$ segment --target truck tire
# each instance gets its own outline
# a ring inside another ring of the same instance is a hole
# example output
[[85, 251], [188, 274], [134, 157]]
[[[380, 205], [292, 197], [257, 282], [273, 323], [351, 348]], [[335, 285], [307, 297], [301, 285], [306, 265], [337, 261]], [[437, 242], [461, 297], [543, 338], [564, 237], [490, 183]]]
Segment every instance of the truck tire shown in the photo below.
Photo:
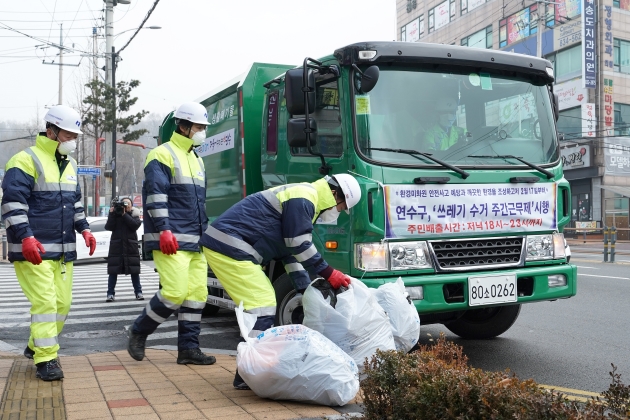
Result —
[[445, 324], [446, 328], [463, 339], [487, 339], [494, 338], [504, 333], [514, 324], [520, 313], [521, 304], [493, 307], [468, 310], [463, 316], [456, 320]]
[[277, 307], [275, 321], [276, 326], [292, 324], [301, 324], [303, 320], [304, 316], [302, 305], [302, 295], [297, 293], [294, 288], [291, 280], [288, 274], [284, 273], [272, 284], [275, 290]]

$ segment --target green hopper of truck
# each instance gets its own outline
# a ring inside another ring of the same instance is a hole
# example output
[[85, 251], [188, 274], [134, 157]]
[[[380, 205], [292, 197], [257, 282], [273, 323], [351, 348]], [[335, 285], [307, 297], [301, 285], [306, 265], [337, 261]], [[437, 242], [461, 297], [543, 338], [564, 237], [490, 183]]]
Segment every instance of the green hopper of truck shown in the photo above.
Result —
[[[506, 332], [517, 319], [522, 304], [563, 299], [577, 294], [577, 267], [570, 263], [570, 252], [562, 232], [570, 219], [570, 187], [563, 175], [556, 125], [559, 102], [553, 92], [553, 69], [548, 60], [506, 52], [425, 43], [367, 42], [348, 45], [321, 59], [305, 58], [301, 66], [255, 63], [240, 76], [196, 100], [208, 109], [207, 139], [195, 150], [204, 160], [207, 181], [206, 208], [210, 222], [246, 195], [288, 183], [312, 182], [323, 176], [346, 172], [355, 176], [362, 188], [362, 199], [349, 215], [342, 213], [335, 224], [315, 224], [312, 236], [316, 246], [330, 265], [374, 288], [401, 278], [424, 323], [442, 323], [459, 337], [474, 339], [492, 338]], [[275, 289], [277, 300], [276, 325], [302, 322], [301, 295], [295, 292], [281, 262], [272, 262], [264, 268]], [[209, 271], [207, 314], [236, 305]], [[176, 126], [171, 113], [160, 128], [159, 142], [167, 142]]]

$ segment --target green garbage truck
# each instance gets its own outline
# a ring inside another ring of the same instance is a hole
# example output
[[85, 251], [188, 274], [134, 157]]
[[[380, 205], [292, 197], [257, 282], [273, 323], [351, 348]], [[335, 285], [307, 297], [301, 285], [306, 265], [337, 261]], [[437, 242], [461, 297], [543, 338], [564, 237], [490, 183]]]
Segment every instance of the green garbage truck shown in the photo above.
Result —
[[[553, 69], [549, 60], [498, 51], [426, 43], [364, 42], [343, 47], [320, 59], [305, 58], [301, 66], [254, 63], [242, 75], [198, 99], [208, 110], [207, 140], [195, 150], [204, 160], [207, 180], [206, 209], [210, 222], [246, 195], [283, 184], [314, 181], [327, 174], [348, 173], [356, 177], [362, 188], [362, 199], [349, 215], [343, 213], [334, 224], [315, 224], [313, 234], [314, 244], [332, 266], [374, 288], [401, 278], [424, 323], [441, 323], [459, 337], [475, 339], [491, 338], [506, 332], [517, 319], [522, 304], [569, 298], [577, 293], [577, 267], [570, 263], [570, 251], [561, 231], [570, 220], [570, 187], [563, 175], [556, 125], [559, 110], [557, 96], [553, 92]], [[275, 288], [277, 300], [276, 324], [300, 323], [302, 319], [301, 295], [295, 292], [281, 263], [270, 262], [264, 269]], [[209, 271], [207, 313], [237, 306]], [[171, 113], [161, 125], [158, 142], [167, 142], [176, 126]]]

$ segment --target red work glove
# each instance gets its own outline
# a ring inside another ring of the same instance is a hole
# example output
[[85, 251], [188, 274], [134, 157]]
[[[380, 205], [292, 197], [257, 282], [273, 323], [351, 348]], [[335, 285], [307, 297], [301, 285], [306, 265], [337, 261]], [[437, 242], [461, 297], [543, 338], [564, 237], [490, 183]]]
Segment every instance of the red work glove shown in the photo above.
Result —
[[160, 237], [160, 249], [163, 254], [168, 255], [176, 254], [178, 247], [179, 249], [178, 243], [176, 239], [170, 230], [166, 230], [161, 232]]
[[35, 265], [39, 265], [42, 261], [40, 253], [45, 254], [45, 250], [42, 244], [33, 237], [26, 237], [22, 242], [22, 253], [26, 260]]
[[86, 247], [90, 248], [89, 256], [92, 256], [96, 248], [96, 241], [94, 237], [89, 230], [83, 230], [82, 234], [84, 238]]
[[327, 280], [332, 286], [333, 288], [337, 289], [342, 286], [346, 287], [351, 283], [351, 279], [346, 275], [335, 269], [334, 268], [332, 273]]

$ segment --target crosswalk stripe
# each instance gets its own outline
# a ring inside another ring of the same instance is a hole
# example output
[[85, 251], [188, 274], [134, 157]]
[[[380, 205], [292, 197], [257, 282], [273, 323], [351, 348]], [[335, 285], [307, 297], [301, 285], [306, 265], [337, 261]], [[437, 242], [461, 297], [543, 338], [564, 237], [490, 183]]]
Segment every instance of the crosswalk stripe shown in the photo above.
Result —
[[[85, 324], [90, 323], [125, 321], [134, 321], [142, 313], [139, 310], [136, 314], [119, 316], [87, 318], [72, 318], [71, 313], [65, 323], [65, 325]], [[30, 321], [26, 322], [0, 323], [0, 328], [9, 328], [30, 327]], [[204, 320], [209, 323], [234, 322], [231, 320], [227, 320], [218, 318], [216, 319]], [[172, 324], [162, 325], [159, 327], [167, 327], [172, 326]], [[178, 321], [173, 321], [176, 326]]]
[[[239, 331], [239, 327], [218, 327], [210, 329], [205, 329], [201, 330], [200, 335], [206, 335], [219, 334], [229, 332], [235, 332]], [[169, 331], [171, 332], [157, 333], [153, 333], [147, 337], [147, 341], [151, 340], [155, 340], [171, 338], [177, 338], [179, 332], [175, 331]]]

